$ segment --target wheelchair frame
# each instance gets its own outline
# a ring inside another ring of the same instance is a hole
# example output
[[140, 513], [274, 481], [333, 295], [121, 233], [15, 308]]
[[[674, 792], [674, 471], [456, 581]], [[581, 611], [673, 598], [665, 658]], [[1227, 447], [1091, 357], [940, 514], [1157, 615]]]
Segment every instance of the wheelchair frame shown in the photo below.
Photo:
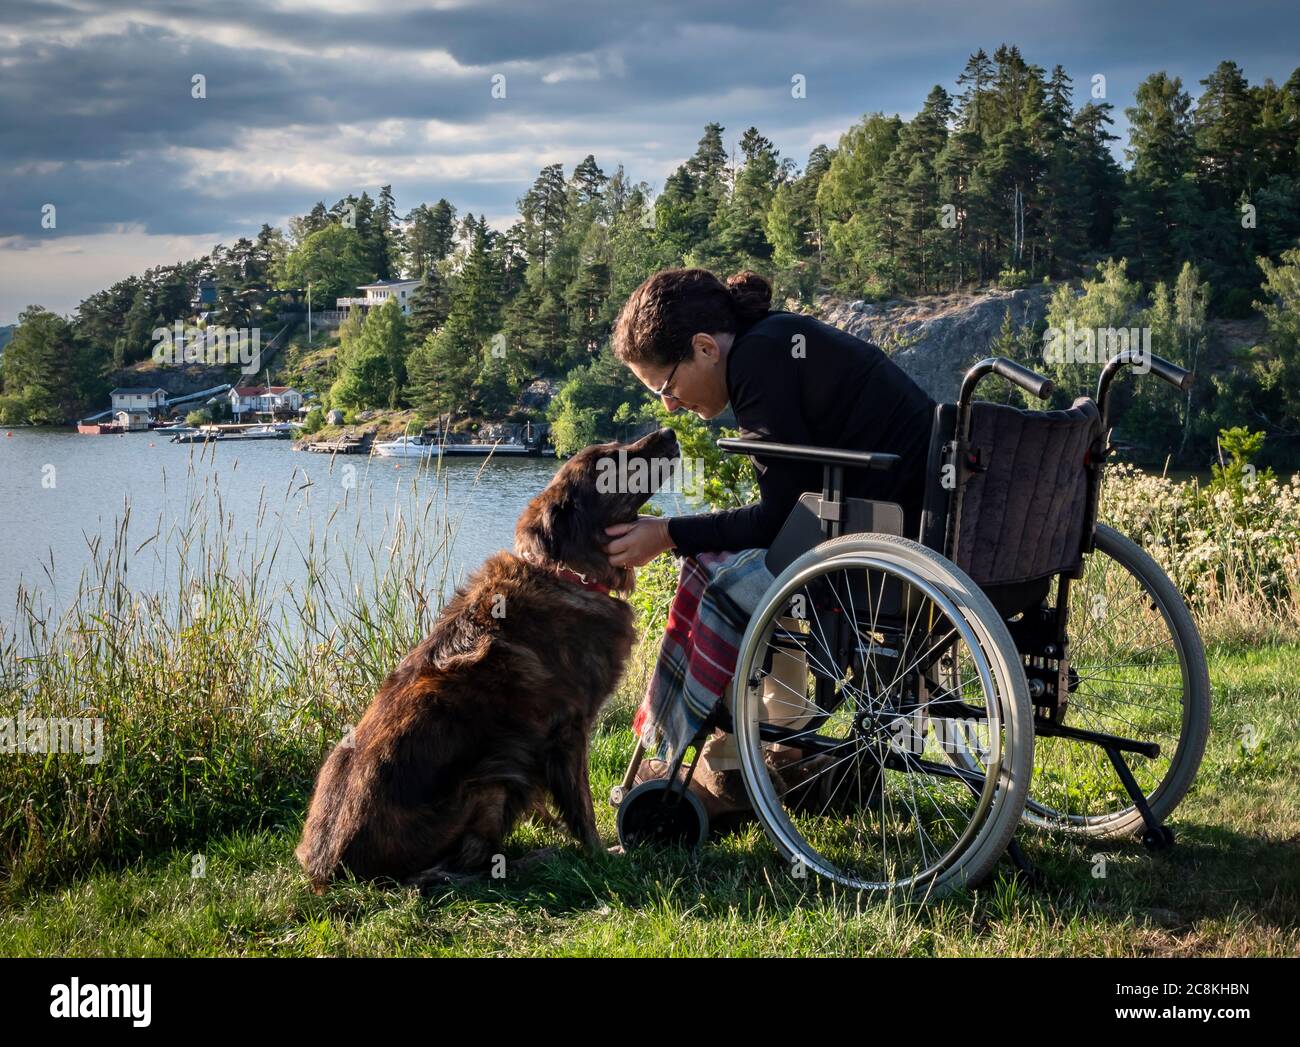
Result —
[[[1079, 684], [1071, 675], [1068, 628], [1070, 586], [1082, 574], [1084, 558], [1094, 551], [1100, 488], [1105, 463], [1110, 454], [1110, 390], [1120, 370], [1145, 362], [1124, 351], [1108, 361], [1099, 378], [1096, 399], [1102, 426], [1085, 459], [1086, 489], [1079, 567], [1072, 573], [1058, 572], [1056, 600], [1029, 608], [1006, 623], [1024, 671], [1033, 707], [1033, 733], [1040, 737], [1055, 737], [1101, 747], [1146, 827], [1142, 841], [1153, 850], [1173, 844], [1174, 834], [1153, 812], [1124, 755], [1159, 756], [1160, 744], [1065, 724], [1070, 694]], [[978, 382], [993, 372], [1041, 400], [1053, 394], [1052, 381], [1013, 361], [989, 356], [972, 366], [963, 378], [957, 403], [943, 405], [936, 411], [931, 438], [919, 543], [955, 562], [966, 480], [983, 467], [970, 450], [971, 410]], [[816, 507], [823, 543], [845, 535], [845, 468], [888, 470], [899, 465], [898, 455], [724, 438], [717, 445], [726, 452], [816, 462], [823, 466], [822, 491]], [[650, 834], [670, 839], [693, 819], [701, 820], [700, 841], [708, 834], [703, 807], [688, 788], [704, 740], [717, 726], [732, 734], [735, 729], [723, 698], [692, 743], [697, 755], [681, 776], [688, 746], [673, 759], [667, 778], [644, 783], [636, 789], [659, 794], [662, 809], [649, 820], [662, 819]], [[639, 741], [622, 783], [611, 791], [610, 802], [620, 809], [620, 837], [628, 798], [645, 750]], [[1189, 390], [1194, 375], [1166, 360], [1150, 356], [1150, 371], [1182, 392]], [[833, 681], [814, 671], [814, 704], [821, 710], [834, 709]], [[758, 737], [776, 743], [790, 739], [791, 730], [762, 722]], [[836, 628], [837, 658], [844, 658], [849, 645], [850, 624], [841, 617]], [[960, 779], [978, 793], [968, 771], [927, 765], [926, 772]], [[1020, 870], [1033, 875], [1032, 867], [1012, 837], [1006, 852]], [[800, 748], [815, 749], [822, 740], [815, 736], [799, 741]], [[945, 472], [956, 481], [947, 487], [940, 481]], [[883, 762], [880, 769], [912, 770]]]

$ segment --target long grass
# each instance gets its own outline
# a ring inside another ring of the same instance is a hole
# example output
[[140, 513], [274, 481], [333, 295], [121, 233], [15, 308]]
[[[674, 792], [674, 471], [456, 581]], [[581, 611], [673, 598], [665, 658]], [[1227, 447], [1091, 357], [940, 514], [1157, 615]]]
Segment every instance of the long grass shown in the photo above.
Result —
[[[234, 520], [215, 474], [190, 468], [178, 518], [134, 539], [131, 508], [126, 500], [110, 538], [90, 542], [87, 566], [65, 612], [54, 618], [31, 589], [19, 589], [13, 619], [0, 635], [0, 716], [97, 718], [104, 722], [104, 751], [98, 763], [77, 754], [14, 754], [0, 758], [0, 882], [11, 892], [168, 847], [199, 847], [214, 834], [292, 822], [322, 757], [361, 713], [379, 681], [433, 624], [448, 584], [455, 524], [437, 477], [405, 487], [377, 542], [367, 541], [362, 523], [374, 505], [359, 505], [351, 487], [320, 526], [309, 523], [312, 489], [302, 476], [295, 477], [276, 500], [263, 494], [253, 520]], [[151, 560], [159, 583], [147, 594], [132, 587]]]

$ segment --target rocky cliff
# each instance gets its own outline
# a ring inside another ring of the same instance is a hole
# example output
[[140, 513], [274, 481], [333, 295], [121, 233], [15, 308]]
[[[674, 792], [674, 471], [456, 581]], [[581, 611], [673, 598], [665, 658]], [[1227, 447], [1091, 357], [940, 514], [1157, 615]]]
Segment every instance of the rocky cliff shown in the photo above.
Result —
[[1038, 324], [1044, 319], [1053, 288], [1038, 285], [1024, 289], [1008, 290], [991, 289], [977, 292], [931, 296], [916, 300], [899, 299], [881, 303], [849, 302], [828, 296], [818, 300], [816, 315], [826, 322], [880, 346], [935, 399], [952, 401], [956, 398], [962, 373], [975, 361], [988, 355], [1008, 309], [1017, 326]]

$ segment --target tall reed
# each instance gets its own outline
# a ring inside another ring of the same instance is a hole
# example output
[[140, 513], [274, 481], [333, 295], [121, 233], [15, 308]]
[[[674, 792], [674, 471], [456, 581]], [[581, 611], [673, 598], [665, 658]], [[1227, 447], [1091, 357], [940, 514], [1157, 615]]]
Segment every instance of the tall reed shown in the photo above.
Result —
[[[298, 472], [279, 493], [262, 492], [252, 519], [235, 520], [216, 473], [191, 465], [175, 499], [185, 507], [171, 522], [155, 521], [141, 539], [126, 498], [109, 537], [89, 542], [87, 563], [65, 611], [53, 615], [41, 590], [20, 588], [11, 620], [0, 627], [0, 717], [102, 719], [105, 745], [98, 763], [77, 752], [0, 754], [0, 882], [13, 888], [162, 848], [191, 847], [198, 853], [209, 836], [232, 828], [272, 825], [298, 817], [319, 761], [366, 706], [378, 682], [429, 629], [448, 593], [456, 520], [448, 512], [446, 477], [435, 472], [399, 485], [393, 509], [385, 509], [377, 541], [364, 526], [380, 512], [360, 465], [360, 483], [345, 492], [320, 525], [312, 522], [313, 483]], [[51, 584], [60, 565], [47, 561], [42, 567]]]

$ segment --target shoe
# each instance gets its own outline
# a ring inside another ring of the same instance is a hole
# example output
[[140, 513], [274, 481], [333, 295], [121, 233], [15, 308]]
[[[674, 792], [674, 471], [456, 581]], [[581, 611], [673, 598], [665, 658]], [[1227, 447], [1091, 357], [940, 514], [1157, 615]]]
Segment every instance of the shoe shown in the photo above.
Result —
[[879, 770], [872, 764], [869, 756], [859, 755], [851, 757], [827, 753], [811, 753], [793, 746], [779, 750], [764, 748], [764, 759], [781, 792], [780, 798], [794, 813], [855, 813], [865, 807], [877, 806], [879, 801]]

